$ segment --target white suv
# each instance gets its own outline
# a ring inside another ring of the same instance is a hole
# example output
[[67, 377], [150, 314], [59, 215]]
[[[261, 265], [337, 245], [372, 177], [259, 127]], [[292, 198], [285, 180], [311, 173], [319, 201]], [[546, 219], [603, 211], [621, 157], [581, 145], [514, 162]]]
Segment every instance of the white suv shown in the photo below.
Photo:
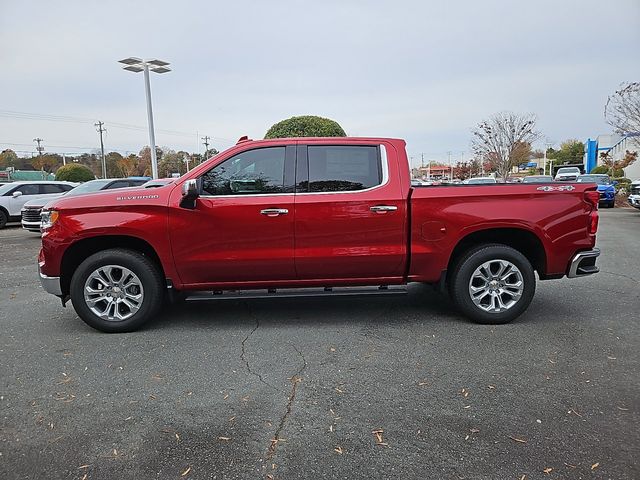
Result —
[[640, 209], [640, 179], [632, 182], [630, 186], [630, 194], [628, 198], [629, 203], [635, 208]]
[[576, 181], [578, 177], [581, 173], [580, 169], [577, 167], [562, 167], [557, 170], [554, 181]]
[[72, 182], [52, 181], [21, 181], [0, 185], [0, 228], [4, 227], [8, 221], [19, 221], [22, 207], [27, 201], [39, 198], [53, 198], [72, 189], [77, 184]]

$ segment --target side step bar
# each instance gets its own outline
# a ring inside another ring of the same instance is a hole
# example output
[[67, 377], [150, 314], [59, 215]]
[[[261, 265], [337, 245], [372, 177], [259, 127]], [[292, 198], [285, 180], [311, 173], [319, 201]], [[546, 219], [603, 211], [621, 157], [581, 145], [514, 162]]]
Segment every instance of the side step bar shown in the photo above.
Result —
[[402, 295], [407, 294], [407, 286], [375, 286], [373, 287], [357, 287], [293, 288], [250, 290], [214, 291], [193, 292], [187, 296], [186, 301], [230, 300], [247, 299], [282, 298], [311, 297], [342, 296], [385, 295]]

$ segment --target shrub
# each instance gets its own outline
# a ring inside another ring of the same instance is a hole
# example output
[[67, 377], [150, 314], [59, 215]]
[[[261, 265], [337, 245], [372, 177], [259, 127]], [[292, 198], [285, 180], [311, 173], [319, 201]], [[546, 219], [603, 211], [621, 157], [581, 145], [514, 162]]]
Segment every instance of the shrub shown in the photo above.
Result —
[[590, 173], [593, 174], [607, 174], [609, 173], [609, 169], [608, 167], [604, 165], [600, 165], [593, 168]]
[[273, 125], [266, 133], [265, 139], [275, 138], [298, 137], [345, 137], [346, 134], [340, 125], [333, 120], [316, 116], [297, 116], [279, 122]]
[[56, 180], [60, 181], [81, 182], [89, 181], [95, 179], [95, 176], [91, 170], [87, 167], [83, 165], [74, 163], [70, 163], [59, 168], [56, 172]]

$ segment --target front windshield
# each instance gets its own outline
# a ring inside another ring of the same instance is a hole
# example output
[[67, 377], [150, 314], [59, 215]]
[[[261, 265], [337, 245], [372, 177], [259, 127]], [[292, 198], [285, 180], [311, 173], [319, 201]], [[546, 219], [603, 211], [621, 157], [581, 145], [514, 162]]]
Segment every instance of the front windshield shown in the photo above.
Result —
[[104, 186], [110, 182], [110, 180], [93, 180], [84, 183], [74, 188], [68, 192], [65, 196], [71, 196], [88, 193], [95, 192], [101, 190]]
[[601, 185], [607, 185], [610, 183], [610, 179], [608, 175], [583, 175], [578, 178], [577, 182], [582, 183], [595, 183]]
[[0, 185], [0, 196], [5, 194], [6, 193], [14, 187], [15, 187], [15, 184], [9, 183], [8, 184]]

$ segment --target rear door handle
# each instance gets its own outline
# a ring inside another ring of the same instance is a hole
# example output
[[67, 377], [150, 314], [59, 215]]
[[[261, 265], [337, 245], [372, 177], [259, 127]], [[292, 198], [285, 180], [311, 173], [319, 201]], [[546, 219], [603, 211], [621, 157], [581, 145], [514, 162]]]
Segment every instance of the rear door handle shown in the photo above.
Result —
[[271, 208], [269, 209], [264, 209], [259, 212], [263, 215], [265, 215], [271, 217], [275, 217], [280, 215], [284, 215], [288, 214], [288, 209]]
[[392, 211], [396, 211], [398, 208], [397, 206], [383, 205], [379, 205], [370, 207], [370, 211], [377, 213], [384, 213]]

